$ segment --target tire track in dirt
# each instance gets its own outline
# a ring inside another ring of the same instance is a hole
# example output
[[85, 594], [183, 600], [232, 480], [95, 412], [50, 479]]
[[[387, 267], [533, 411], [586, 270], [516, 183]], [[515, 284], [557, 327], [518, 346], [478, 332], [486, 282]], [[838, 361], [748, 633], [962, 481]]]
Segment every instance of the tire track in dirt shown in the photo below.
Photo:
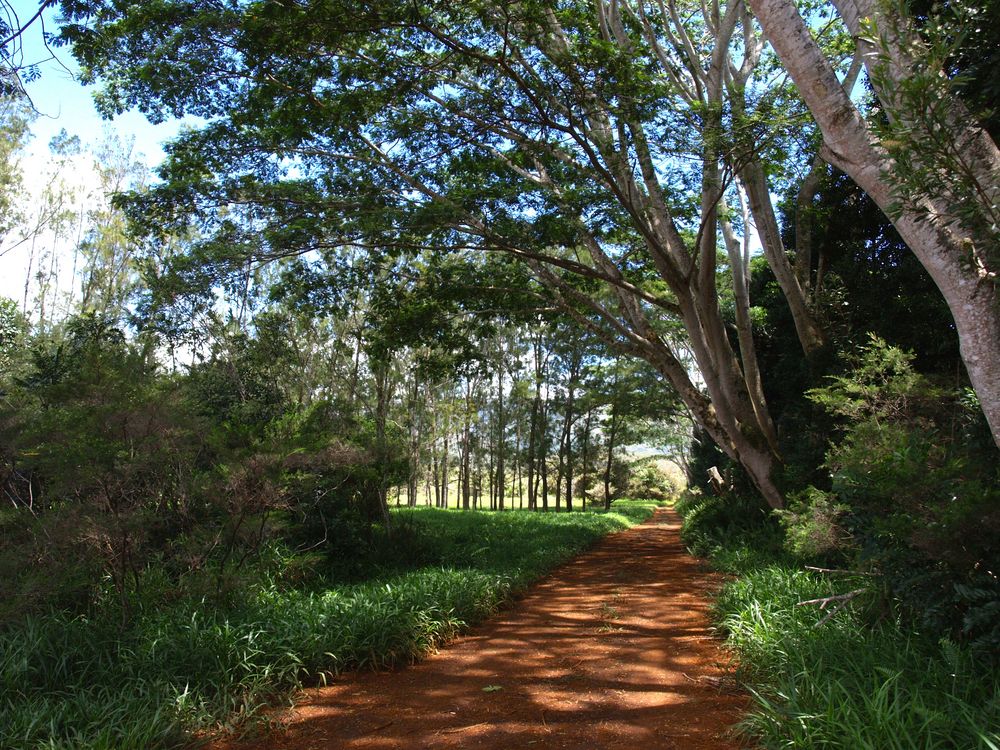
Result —
[[589, 551], [557, 569], [511, 607], [415, 666], [391, 672], [347, 674], [327, 687], [305, 690], [295, 707], [272, 717], [284, 727], [252, 742], [216, 742], [214, 750], [344, 750], [564, 748], [568, 750], [726, 750], [743, 746], [730, 733], [748, 703], [728, 679], [725, 653], [709, 628], [708, 598], [722, 580], [688, 555], [679, 538], [680, 520], [672, 510], [659, 509], [647, 523], [606, 537]]

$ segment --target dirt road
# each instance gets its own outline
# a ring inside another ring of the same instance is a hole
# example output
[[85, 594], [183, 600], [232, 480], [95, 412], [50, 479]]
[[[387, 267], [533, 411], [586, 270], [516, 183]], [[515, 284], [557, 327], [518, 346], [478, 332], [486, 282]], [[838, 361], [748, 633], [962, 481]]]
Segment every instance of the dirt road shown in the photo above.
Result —
[[329, 687], [307, 690], [294, 709], [276, 715], [285, 728], [251, 742], [216, 744], [216, 750], [381, 750], [443, 748], [558, 748], [586, 750], [718, 750], [742, 747], [729, 733], [747, 702], [726, 678], [726, 657], [708, 628], [708, 595], [720, 582], [685, 552], [679, 537], [679, 519], [673, 511], [660, 509], [648, 523], [607, 537], [587, 553], [555, 571], [510, 608], [418, 665], [393, 672], [344, 675]]

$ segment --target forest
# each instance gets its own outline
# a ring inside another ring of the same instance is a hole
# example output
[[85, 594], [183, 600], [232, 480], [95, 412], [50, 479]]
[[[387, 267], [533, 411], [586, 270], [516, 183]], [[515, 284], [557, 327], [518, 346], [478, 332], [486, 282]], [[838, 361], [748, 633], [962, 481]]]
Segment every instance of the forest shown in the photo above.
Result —
[[[742, 717], [717, 747], [1000, 749], [1000, 5], [994, 0], [835, 0], [559, 0], [364, 2], [340, 0], [46, 0], [0, 6], [0, 272], [17, 292], [0, 302], [0, 748], [186, 748], [260, 735], [274, 707], [360, 672], [404, 669], [526, 597], [549, 572], [562, 579], [588, 549], [676, 517], [684, 547], [704, 565], [712, 630]], [[34, 34], [76, 66], [104, 118], [138, 110], [152, 123], [183, 122], [152, 172], [112, 126], [96, 144], [65, 130], [50, 142], [44, 167], [28, 157], [37, 112], [30, 93], [48, 75], [25, 63], [20, 44]], [[625, 630], [625, 582], [587, 637], [609, 641]]]

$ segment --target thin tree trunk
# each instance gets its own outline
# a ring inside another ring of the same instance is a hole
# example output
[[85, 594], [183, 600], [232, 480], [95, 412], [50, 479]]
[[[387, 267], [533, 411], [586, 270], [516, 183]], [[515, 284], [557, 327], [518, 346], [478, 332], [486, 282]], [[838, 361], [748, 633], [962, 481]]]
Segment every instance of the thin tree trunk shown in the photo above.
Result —
[[[514, 467], [514, 483], [512, 486], [513, 493], [515, 485], [518, 499], [518, 509], [524, 509], [524, 486], [522, 468], [522, 430], [523, 424], [522, 420], [517, 419], [515, 423], [516, 427], [515, 436]], [[510, 505], [513, 507], [513, 498]]]
[[466, 377], [465, 409], [463, 419], [462, 455], [460, 473], [462, 484], [462, 507], [466, 510], [470, 510], [471, 482], [471, 430], [472, 408], [472, 384], [470, 379]]
[[488, 468], [487, 477], [489, 496], [489, 504], [490, 510], [496, 510], [496, 504], [495, 471], [495, 454], [491, 440], [487, 436], [487, 442], [491, 444], [488, 453]]
[[529, 509], [534, 509], [537, 505], [537, 489], [538, 480], [537, 463], [538, 425], [541, 400], [541, 392], [536, 380], [536, 391], [533, 397], [530, 415], [527, 455], [527, 479], [528, 505]]
[[[541, 487], [542, 509], [547, 512], [549, 507], [548, 500], [548, 453], [545, 439], [542, 443], [541, 465], [540, 467], [541, 475]], [[547, 422], [547, 415], [543, 419], [543, 429], [547, 429], [546, 420]]]
[[611, 484], [611, 480], [615, 442], [618, 430], [618, 401], [613, 399], [607, 441], [606, 458], [604, 476], [604, 504], [605, 510], [610, 510], [612, 501]]
[[581, 493], [581, 510], [585, 510], [588, 499], [587, 489], [589, 480], [590, 468], [590, 455], [591, 429], [593, 409], [588, 409], [584, 423], [583, 442], [581, 460], [582, 460], [581, 479], [582, 490]]
[[449, 442], [450, 420], [446, 415], [445, 432], [443, 440], [443, 448], [441, 461], [442, 473], [442, 508], [447, 508], [449, 501], [450, 468], [449, 463]]
[[750, 207], [765, 256], [789, 306], [798, 338], [803, 351], [808, 358], [813, 358], [826, 347], [826, 336], [815, 319], [802, 286], [788, 259], [775, 215], [763, 166], [755, 160], [748, 163], [743, 170], [744, 183]]
[[505, 498], [505, 434], [506, 428], [504, 406], [503, 383], [503, 369], [502, 362], [498, 372], [497, 409], [498, 424], [497, 429], [497, 507], [500, 511], [504, 510]]

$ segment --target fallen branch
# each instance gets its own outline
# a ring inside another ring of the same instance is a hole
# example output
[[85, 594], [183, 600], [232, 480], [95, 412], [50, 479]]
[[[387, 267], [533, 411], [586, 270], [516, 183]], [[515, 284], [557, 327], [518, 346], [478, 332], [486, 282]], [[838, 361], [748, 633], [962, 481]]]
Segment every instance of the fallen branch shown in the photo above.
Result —
[[842, 594], [797, 602], [796, 606], [812, 605], [816, 604], [820, 605], [820, 609], [824, 610], [829, 603], [836, 602], [846, 602], [867, 591], [867, 588], [861, 588]]
[[832, 569], [806, 565], [804, 569], [825, 574], [840, 575], [872, 576], [872, 573], [841, 569]]
[[846, 593], [797, 602], [796, 606], [815, 605], [819, 605], [819, 610], [825, 610], [828, 605], [834, 602], [838, 602], [824, 617], [812, 627], [818, 628], [830, 620], [834, 616], [849, 602], [859, 595], [869, 590], [866, 588], [860, 588]]

